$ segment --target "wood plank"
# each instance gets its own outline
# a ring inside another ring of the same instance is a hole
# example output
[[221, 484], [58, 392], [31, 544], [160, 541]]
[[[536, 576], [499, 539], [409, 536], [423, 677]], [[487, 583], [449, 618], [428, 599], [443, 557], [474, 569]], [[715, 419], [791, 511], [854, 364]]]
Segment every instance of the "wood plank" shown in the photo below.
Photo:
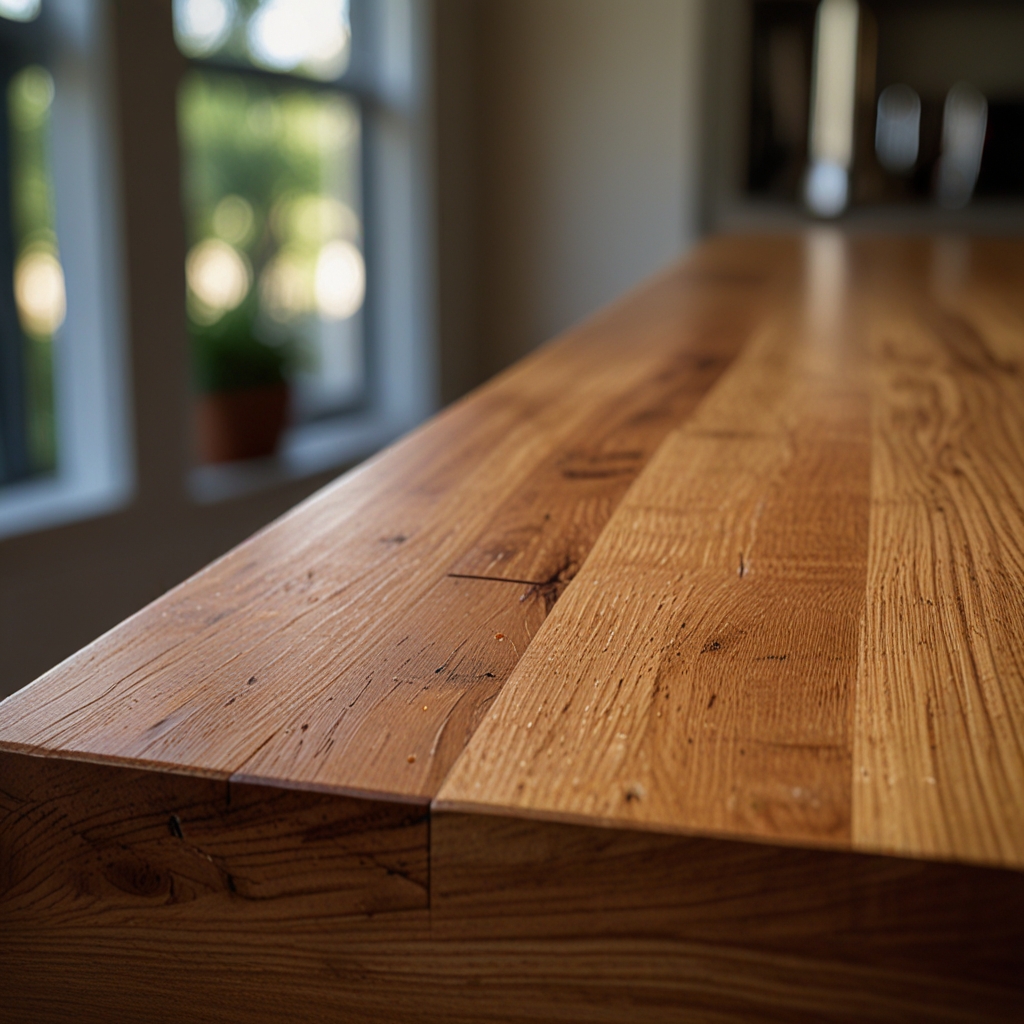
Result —
[[415, 607], [415, 616], [403, 604], [394, 615], [383, 614], [357, 654], [359, 661], [344, 674], [326, 682], [287, 725], [247, 760], [231, 778], [241, 780], [282, 777], [352, 793], [403, 792], [423, 796], [436, 792], [450, 765], [462, 749], [540, 625], [548, 608], [542, 596], [505, 582], [440, 576]]
[[559, 960], [558, 982], [535, 967], [524, 993], [537, 985], [545, 995], [552, 1019], [586, 1019], [586, 1007], [610, 1020], [680, 1020], [688, 1010], [698, 1020], [1017, 1020], [1024, 1005], [1024, 874], [859, 854], [473, 814], [440, 812], [431, 817], [432, 935], [436, 940], [475, 940], [483, 957], [492, 945], [519, 946], [526, 955], [539, 943]]
[[629, 452], [632, 473], [745, 342], [770, 294], [774, 245], [746, 247], [715, 246], [499, 378], [365, 466], [353, 472], [4, 703], [0, 712], [0, 745], [8, 749], [100, 757], [140, 766], [225, 774], [241, 779], [323, 786], [351, 794], [430, 798], [557, 595], [518, 583], [463, 579], [447, 575], [497, 531], [526, 537], [542, 523], [544, 557], [581, 559], [621, 495], [621, 479], [581, 479], [550, 471], [589, 451], [595, 423], [605, 423], [601, 450]]
[[1024, 306], [1021, 302], [1021, 252], [1019, 244], [946, 241], [873, 247], [871, 253], [873, 392], [872, 496], [867, 614], [857, 703], [854, 838], [857, 847], [1024, 867], [1024, 379]]
[[50, 928], [74, 927], [76, 921], [124, 925], [150, 909], [161, 926], [191, 930], [231, 917], [237, 929], [294, 917], [345, 916], [426, 907], [428, 902], [428, 816], [426, 806], [396, 802], [373, 802], [308, 791], [232, 783], [228, 781], [0, 752], [0, 862], [3, 866], [0, 912], [9, 941], [42, 916]]
[[[181, 855], [189, 841], [208, 849], [185, 815], [182, 841], [169, 834], [163, 813], [188, 804], [150, 802], [133, 827], [115, 824], [115, 808], [89, 803], [79, 814], [38, 816], [20, 834], [42, 829], [73, 857], [28, 871], [32, 883], [0, 887], [0, 954], [5, 965], [4, 1020], [22, 1022], [130, 1020], [134, 1022], [211, 1021], [500, 1021], [645, 1022], [782, 1020], [799, 1022], [1010, 1021], [1020, 1020], [1024, 907], [1024, 874], [869, 856], [473, 815], [435, 814], [431, 824], [431, 907], [358, 913], [325, 882], [336, 867], [345, 876], [341, 856], [316, 868], [320, 895], [279, 888], [245, 899], [218, 881], [202, 886], [194, 880], [222, 875]], [[125, 838], [141, 865], [115, 875], [116, 886], [96, 867], [107, 853], [119, 864]], [[218, 854], [242, 855], [248, 846], [222, 837]], [[327, 794], [321, 809], [355, 802]], [[171, 885], [149, 880], [175, 877], [177, 900], [167, 901]], [[349, 851], [359, 848], [356, 834], [340, 836]], [[272, 826], [263, 833], [279, 845], [282, 833]], [[7, 914], [12, 899], [23, 912]]]
[[811, 238], [803, 265], [793, 268], [756, 337], [691, 417], [667, 438], [620, 504], [579, 575], [546, 622], [439, 793], [438, 808], [505, 808], [521, 813], [719, 834], [759, 835], [791, 841], [844, 845], [850, 843], [852, 714], [865, 583], [869, 477], [868, 390], [854, 307], [843, 301], [849, 272], [846, 250], [838, 236]]
[[364, 941], [372, 941], [377, 917], [426, 922], [428, 900], [428, 808], [423, 804], [371, 800], [70, 760], [0, 752], [0, 958], [3, 962], [2, 1015], [4, 1022], [196, 1020], [275, 1020], [273, 972], [307, 984], [321, 971], [337, 985], [344, 969], [340, 956], [326, 968], [316, 946], [354, 920]]

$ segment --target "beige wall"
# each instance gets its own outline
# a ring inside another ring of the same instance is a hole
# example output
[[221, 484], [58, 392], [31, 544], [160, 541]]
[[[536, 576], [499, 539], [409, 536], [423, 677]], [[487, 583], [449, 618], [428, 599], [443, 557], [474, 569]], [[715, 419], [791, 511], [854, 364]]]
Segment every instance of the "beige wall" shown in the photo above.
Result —
[[485, 370], [494, 371], [604, 304], [676, 256], [694, 241], [697, 229], [698, 149], [700, 100], [701, 6], [700, 0], [488, 0], [480, 6], [478, 104], [480, 151], [480, 235], [479, 328]]

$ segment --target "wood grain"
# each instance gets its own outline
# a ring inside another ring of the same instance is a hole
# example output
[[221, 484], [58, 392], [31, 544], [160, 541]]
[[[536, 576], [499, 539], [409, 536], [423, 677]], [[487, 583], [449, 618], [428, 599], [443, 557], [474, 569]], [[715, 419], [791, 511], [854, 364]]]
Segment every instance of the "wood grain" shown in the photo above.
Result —
[[[771, 275], [758, 251], [713, 246], [689, 266], [674, 271], [515, 368], [272, 526], [7, 701], [0, 712], [0, 746], [32, 752], [63, 752], [173, 770], [236, 774], [239, 779], [323, 786], [351, 794], [431, 798], [472, 730], [532, 637], [557, 594], [525, 583], [449, 576], [461, 566], [466, 575], [499, 576], [462, 559], [500, 532], [510, 565], [581, 561], [620, 496], [625, 479], [554, 472], [589, 452], [629, 451], [631, 475], [745, 342], [764, 304]], [[539, 561], [532, 538], [544, 537]], [[595, 423], [604, 425], [594, 448]]]
[[428, 898], [428, 810], [422, 805], [350, 799], [315, 792], [231, 783], [226, 781], [0, 752], [0, 862], [3, 866], [2, 913], [6, 928], [16, 930], [43, 913], [52, 927], [94, 915], [99, 906], [110, 917], [151, 906], [174, 927], [192, 925], [234, 914], [240, 926], [256, 921], [268, 910], [293, 916], [362, 914], [427, 906]]
[[[734, 1022], [769, 1020], [797, 1022], [1017, 1021], [1021, 1010], [1024, 874], [878, 857], [472, 815], [434, 814], [431, 824], [431, 907], [353, 913], [350, 900], [335, 903], [330, 871], [346, 872], [341, 856], [316, 870], [317, 885], [302, 893], [282, 889], [244, 898], [217, 881], [202, 887], [191, 878], [224, 876], [184, 855], [192, 842], [205, 852], [212, 837], [189, 836], [205, 801], [182, 820], [183, 840], [162, 829], [165, 810], [188, 808], [179, 795], [169, 802], [149, 802], [135, 827], [124, 827], [124, 809], [91, 801], [77, 815], [37, 815], [21, 834], [43, 828], [54, 841], [53, 858], [13, 886], [0, 888], [0, 948], [5, 966], [5, 1021], [98, 1021], [413, 1021]], [[112, 886], [96, 864], [125, 860], [124, 839], [139, 862]], [[220, 850], [258, 860], [251, 848], [220, 833]], [[355, 851], [371, 837], [358, 829], [342, 834], [346, 849]], [[321, 806], [363, 804], [326, 794]], [[263, 831], [280, 850], [280, 829]], [[25, 913], [7, 914], [11, 900]]]
[[[1020, 261], [1011, 286], [998, 287], [1006, 268], [1006, 246], [945, 242], [876, 251], [871, 265], [872, 307], [869, 342], [873, 357], [872, 496], [867, 611], [857, 706], [855, 842], [861, 848], [1024, 866], [1024, 379], [1024, 310], [1020, 302]], [[910, 265], [917, 274], [893, 273]]]
[[[598, 980], [584, 965], [587, 954], [607, 956], [601, 991], [591, 995], [593, 1007], [611, 998], [616, 976], [634, 979], [621, 987], [634, 1001], [629, 1012], [622, 1005], [607, 1019], [667, 1019], [686, 1008], [698, 1019], [794, 1020], [959, 1019], [1014, 1019], [1024, 1006], [1024, 874], [831, 851], [648, 833], [488, 815], [436, 812], [432, 819], [432, 937], [476, 938], [483, 952], [497, 938], [518, 941], [525, 951], [535, 942], [557, 943], [569, 992], [551, 996], [553, 1007], [581, 999], [584, 979]], [[731, 983], [717, 974], [723, 964], [735, 957]], [[718, 963], [701, 979], [702, 968]]]
[[700, 339], [613, 409], [598, 409], [579, 430], [577, 444], [571, 449], [555, 452], [534, 470], [518, 492], [500, 508], [470, 548], [451, 568], [451, 575], [512, 580], [533, 585], [551, 607], [572, 580], [624, 494], [667, 433], [690, 414], [730, 361], [722, 355], [722, 338], [744, 337], [749, 331], [748, 310], [742, 305], [718, 313], [713, 337]]
[[827, 238], [810, 243], [804, 261], [776, 291], [775, 307], [745, 351], [688, 421], [669, 436], [620, 504], [577, 578], [546, 622], [439, 793], [440, 807], [494, 806], [576, 820], [594, 819], [678, 830], [770, 836], [817, 843], [850, 843], [852, 717], [865, 586], [870, 442], [867, 378], [855, 328], [856, 310], [841, 306], [848, 275], [844, 249]]
[[1024, 259], [1021, 243], [855, 238], [808, 235], [804, 271], [777, 290], [761, 331], [687, 421], [670, 434], [618, 507], [576, 582], [548, 620], [439, 794], [439, 807], [488, 809], [718, 834], [750, 835], [1024, 868], [1024, 415], [1024, 304], [1018, 284]]
[[0, 1016], [13, 1022], [136, 1021], [710, 1022], [1022, 1021], [1024, 1005], [1024, 242], [852, 237], [817, 230], [799, 238], [723, 239], [504, 375], [228, 555], [0, 706]]

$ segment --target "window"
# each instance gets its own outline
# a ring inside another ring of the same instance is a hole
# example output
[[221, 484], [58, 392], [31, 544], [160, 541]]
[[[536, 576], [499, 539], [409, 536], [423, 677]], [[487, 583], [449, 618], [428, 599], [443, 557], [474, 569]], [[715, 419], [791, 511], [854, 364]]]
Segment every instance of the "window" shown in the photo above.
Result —
[[53, 193], [48, 148], [51, 109], [54, 95], [53, 77], [39, 64], [29, 64], [6, 78], [5, 140], [7, 144], [7, 185], [9, 220], [5, 241], [11, 273], [5, 276], [5, 362], [4, 442], [0, 471], [5, 482], [53, 473], [57, 465], [53, 385], [53, 336], [65, 319], [66, 295], [55, 230]]
[[181, 140], [185, 158], [185, 189], [190, 249], [187, 260], [187, 310], [195, 346], [199, 387], [231, 387], [202, 346], [210, 344], [224, 318], [241, 318], [258, 341], [280, 351], [292, 385], [294, 413], [300, 421], [355, 405], [361, 397], [364, 366], [360, 314], [366, 289], [360, 209], [359, 107], [343, 94], [278, 87], [240, 76], [193, 71], [182, 87], [180, 103]]
[[0, 399], [0, 537], [119, 507], [131, 493], [119, 308], [119, 259], [104, 73], [105, 42], [98, 3], [85, 0], [0, 0]]
[[[199, 460], [208, 466], [192, 479], [200, 497], [219, 496], [226, 477], [224, 464], [280, 452], [276, 463], [225, 470], [254, 479], [281, 471], [302, 472], [360, 456], [423, 417], [431, 402], [432, 376], [422, 348], [429, 332], [425, 325], [404, 324], [405, 346], [420, 349], [404, 366], [389, 358], [397, 340], [381, 338], [395, 318], [423, 301], [418, 289], [428, 265], [415, 192], [422, 187], [423, 163], [415, 167], [417, 88], [401, 90], [387, 57], [405, 56], [404, 84], [415, 82], [415, 5], [405, 2], [350, 4], [345, 0], [175, 0], [175, 39], [192, 64], [178, 94], [187, 241], [186, 302], [196, 392]], [[421, 266], [381, 265], [389, 244], [402, 246]], [[374, 314], [374, 298], [386, 300], [391, 312]], [[381, 212], [384, 204], [406, 218], [403, 224]]]

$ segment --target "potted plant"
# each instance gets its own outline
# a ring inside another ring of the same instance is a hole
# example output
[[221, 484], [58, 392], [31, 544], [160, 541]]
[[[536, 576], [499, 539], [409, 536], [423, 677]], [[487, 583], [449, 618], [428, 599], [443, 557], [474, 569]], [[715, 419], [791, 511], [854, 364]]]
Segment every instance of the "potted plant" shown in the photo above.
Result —
[[271, 346], [258, 339], [254, 333], [255, 295], [211, 324], [190, 323], [195, 380], [199, 393], [196, 406], [198, 447], [202, 462], [215, 463], [270, 456], [275, 452], [287, 421], [289, 402], [289, 391], [286, 375], [289, 349], [287, 345]]

